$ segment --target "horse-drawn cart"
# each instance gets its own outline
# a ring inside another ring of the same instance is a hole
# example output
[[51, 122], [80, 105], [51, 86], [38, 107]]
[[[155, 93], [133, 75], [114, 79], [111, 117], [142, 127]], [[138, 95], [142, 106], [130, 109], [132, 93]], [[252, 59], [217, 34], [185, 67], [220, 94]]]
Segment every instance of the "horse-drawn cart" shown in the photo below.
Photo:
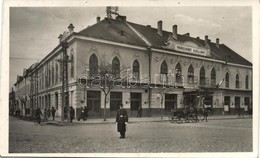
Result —
[[169, 116], [169, 120], [171, 123], [175, 123], [175, 122], [179, 124], [184, 122], [188, 123], [190, 122], [194, 123], [200, 121], [206, 120], [207, 122], [208, 111], [209, 110], [204, 108], [200, 109], [190, 108], [191, 109], [185, 108], [180, 108], [182, 109], [178, 109], [172, 110]]

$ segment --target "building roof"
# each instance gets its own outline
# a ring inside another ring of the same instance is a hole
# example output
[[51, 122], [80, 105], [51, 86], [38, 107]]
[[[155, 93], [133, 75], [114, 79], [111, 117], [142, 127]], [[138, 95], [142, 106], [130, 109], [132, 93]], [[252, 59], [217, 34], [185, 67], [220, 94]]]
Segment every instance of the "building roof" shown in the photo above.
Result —
[[[141, 46], [143, 47], [147, 45], [141, 37], [136, 34], [129, 26], [130, 25], [132, 27], [146, 39], [148, 40], [152, 48], [166, 49], [162, 47], [165, 46], [168, 40], [172, 33], [167, 31], [162, 31], [162, 36], [157, 33], [157, 28], [153, 28], [149, 26], [146, 26], [129, 22], [124, 19], [122, 20], [121, 18], [115, 19], [105, 18], [100, 22], [93, 25], [79, 32], [80, 36], [81, 35], [102, 39], [108, 40], [116, 42], [134, 45]], [[219, 44], [219, 47], [216, 46], [216, 43], [209, 41], [209, 45], [211, 50], [211, 55], [209, 58], [225, 61], [229, 63], [241, 64], [243, 65], [252, 66], [252, 63], [248, 61], [237, 53], [224, 44]], [[192, 37], [188, 35], [183, 35], [177, 34], [177, 40], [183, 42], [190, 41], [196, 43], [201, 46], [205, 46], [205, 41], [201, 39]]]
[[107, 18], [106, 18], [100, 22], [89, 27], [79, 32], [79, 34], [91, 37], [108, 40], [111, 41], [123, 43], [140, 46], [146, 46], [146, 43], [136, 35], [134, 31], [130, 28], [125, 23], [118, 20], [111, 19]]

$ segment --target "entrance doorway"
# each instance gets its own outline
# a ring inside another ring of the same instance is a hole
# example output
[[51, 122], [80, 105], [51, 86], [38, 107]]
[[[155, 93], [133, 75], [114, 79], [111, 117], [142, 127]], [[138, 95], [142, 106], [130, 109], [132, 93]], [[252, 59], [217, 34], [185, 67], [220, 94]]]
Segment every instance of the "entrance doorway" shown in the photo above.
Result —
[[240, 97], [235, 97], [235, 108], [238, 109], [240, 108]]
[[141, 106], [142, 102], [142, 97], [141, 93], [132, 93], [130, 94], [131, 100], [130, 106], [131, 112], [131, 116], [137, 116], [137, 112], [139, 108], [139, 105], [141, 108], [142, 104]]
[[177, 94], [165, 94], [165, 111], [171, 112], [169, 111], [176, 109], [177, 109]]
[[100, 101], [101, 95], [100, 91], [87, 91], [87, 100], [88, 112], [88, 116], [91, 117], [100, 117], [100, 113], [101, 103]]

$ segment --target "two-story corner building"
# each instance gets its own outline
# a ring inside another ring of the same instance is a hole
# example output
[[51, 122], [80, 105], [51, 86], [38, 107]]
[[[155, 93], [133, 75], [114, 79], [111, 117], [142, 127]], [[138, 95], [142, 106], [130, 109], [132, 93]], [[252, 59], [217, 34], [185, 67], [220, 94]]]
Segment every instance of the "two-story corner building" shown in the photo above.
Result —
[[[182, 35], [178, 34], [176, 25], [174, 25], [171, 32], [164, 31], [162, 21], [159, 21], [157, 28], [137, 24], [127, 21], [125, 16], [117, 16], [117, 19], [106, 18], [101, 21], [98, 16], [97, 23], [79, 32], [74, 32], [72, 23], [68, 28], [69, 30], [59, 36], [59, 41], [67, 41], [69, 45], [67, 51], [70, 61], [68, 65], [68, 82], [69, 92], [66, 98], [67, 106], [72, 106], [77, 109], [76, 113], [78, 114], [80, 107], [87, 105], [89, 110], [89, 117], [102, 117], [105, 105], [103, 92], [99, 87], [88, 85], [88, 87], [83, 87], [78, 84], [78, 77], [85, 74], [89, 78], [98, 72], [101, 61], [104, 61], [112, 65], [113, 71], [119, 74], [123, 67], [127, 68], [138, 83], [134, 86], [112, 88], [106, 103], [106, 112], [109, 117], [114, 117], [119, 104], [123, 103], [125, 108], [129, 111], [129, 116], [136, 116], [138, 107], [142, 106], [144, 116], [154, 116], [162, 113], [167, 114], [170, 110], [187, 106], [201, 107], [209, 106], [213, 109], [211, 113], [222, 114], [224, 111], [229, 114], [234, 113], [236, 108], [245, 108], [248, 112], [252, 107], [252, 64], [224, 44], [221, 44], [219, 38], [213, 43], [206, 35], [204, 39], [190, 37], [189, 33]], [[60, 43], [56, 48], [35, 66], [32, 69], [30, 75], [34, 76], [34, 82], [31, 82], [31, 95], [38, 99], [31, 102], [30, 108], [33, 109], [37, 104], [41, 109], [55, 107], [58, 111], [57, 113], [59, 117], [61, 113], [61, 64], [58, 60], [63, 58], [62, 53], [62, 47]], [[20, 81], [15, 84], [21, 86], [23, 81]], [[22, 95], [19, 91], [18, 96]]]

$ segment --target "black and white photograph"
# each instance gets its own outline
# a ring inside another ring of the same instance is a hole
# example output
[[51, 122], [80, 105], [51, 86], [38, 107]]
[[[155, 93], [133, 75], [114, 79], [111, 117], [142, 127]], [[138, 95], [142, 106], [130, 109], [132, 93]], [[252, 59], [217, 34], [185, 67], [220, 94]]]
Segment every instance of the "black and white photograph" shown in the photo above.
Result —
[[5, 151], [0, 154], [12, 156], [19, 155], [61, 156], [145, 157], [258, 157], [258, 142], [259, 40], [259, 2], [253, 0], [246, 3], [207, 3], [203, 5], [174, 2], [168, 4], [158, 2], [137, 4], [125, 3], [107, 3], [95, 5], [92, 1], [62, 5], [61, 1], [53, 4], [25, 3], [8, 3], [4, 1], [2, 44], [4, 48], [2, 62], [7, 64], [1, 69], [1, 87], [1, 97], [6, 96], [1, 123], [5, 123]]

